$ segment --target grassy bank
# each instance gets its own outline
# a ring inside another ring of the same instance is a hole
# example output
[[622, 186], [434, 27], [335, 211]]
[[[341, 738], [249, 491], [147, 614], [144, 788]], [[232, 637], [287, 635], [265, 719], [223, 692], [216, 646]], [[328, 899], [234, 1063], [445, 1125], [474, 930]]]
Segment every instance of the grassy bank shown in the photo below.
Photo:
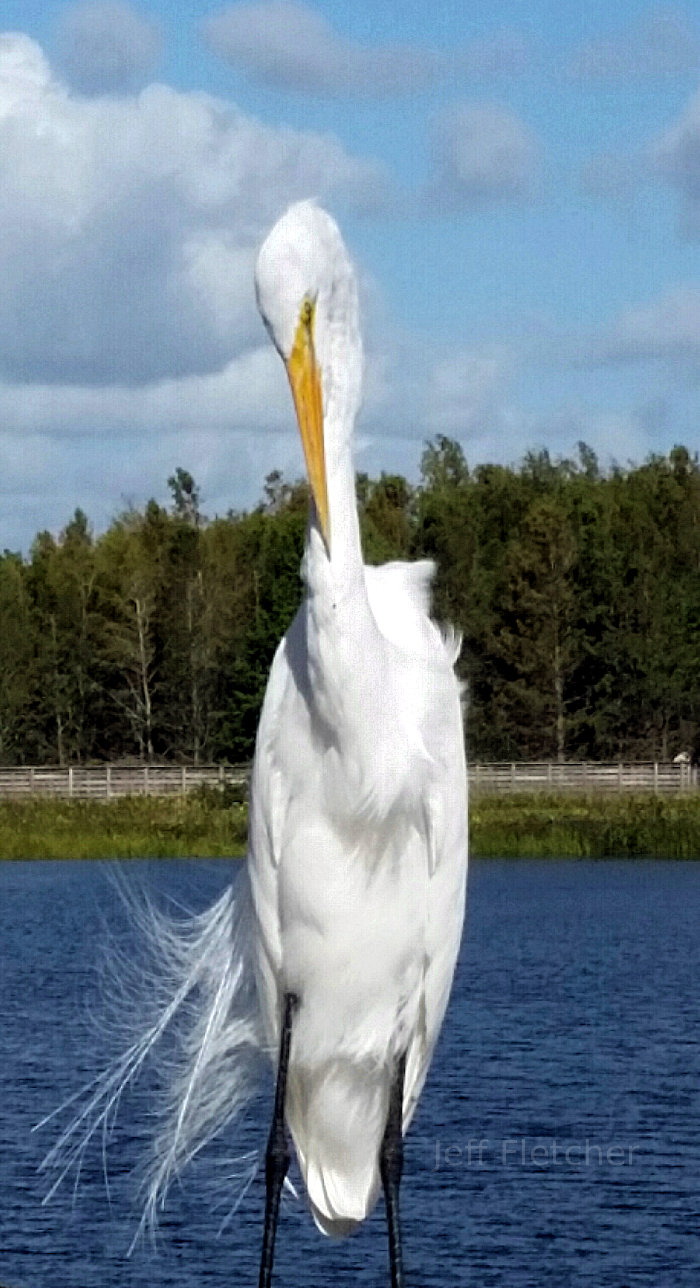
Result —
[[472, 800], [470, 811], [471, 847], [474, 855], [512, 857], [632, 857], [700, 858], [700, 795], [657, 797], [650, 795], [591, 796], [563, 795], [555, 796], [530, 794], [507, 796], [486, 796]]
[[218, 791], [190, 793], [187, 797], [131, 797], [95, 802], [34, 799], [20, 802], [0, 802], [0, 859], [69, 858], [101, 858], [222, 857], [244, 853], [247, 827], [246, 805], [227, 799]]
[[[0, 858], [222, 857], [244, 853], [247, 822], [246, 807], [232, 795], [213, 790], [172, 798], [132, 797], [103, 802], [44, 800], [0, 803]], [[471, 805], [471, 851], [476, 856], [529, 857], [602, 857], [611, 856], [700, 858], [700, 796], [674, 797], [632, 796], [546, 796], [534, 794], [475, 798]]]

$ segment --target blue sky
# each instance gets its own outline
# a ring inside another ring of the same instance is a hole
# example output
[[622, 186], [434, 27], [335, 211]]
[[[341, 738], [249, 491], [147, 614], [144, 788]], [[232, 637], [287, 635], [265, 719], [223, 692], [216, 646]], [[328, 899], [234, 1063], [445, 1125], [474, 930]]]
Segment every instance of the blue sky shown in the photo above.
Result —
[[126, 504], [167, 497], [166, 478], [178, 464], [195, 473], [209, 514], [252, 505], [272, 467], [297, 476], [302, 467], [284, 375], [255, 315], [252, 281], [255, 248], [288, 201], [314, 194], [338, 216], [361, 277], [368, 385], [358, 436], [359, 468], [417, 473], [423, 441], [438, 432], [460, 439], [469, 463], [517, 460], [532, 447], [570, 456], [582, 438], [607, 462], [638, 460], [682, 442], [696, 450], [700, 405], [700, 21], [692, 7], [622, 3], [456, 3], [266, 0], [253, 4], [4, 1], [0, 60], [0, 375], [1, 545], [25, 549], [38, 528], [58, 531], [79, 504], [100, 529]]

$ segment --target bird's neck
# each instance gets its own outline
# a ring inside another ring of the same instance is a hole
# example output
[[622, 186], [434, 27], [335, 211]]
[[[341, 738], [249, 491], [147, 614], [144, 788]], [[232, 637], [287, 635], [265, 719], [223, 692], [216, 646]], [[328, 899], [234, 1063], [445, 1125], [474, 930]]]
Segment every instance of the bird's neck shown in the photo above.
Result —
[[357, 510], [353, 450], [354, 424], [360, 403], [363, 363], [355, 284], [351, 269], [347, 265], [345, 273], [338, 271], [334, 297], [334, 312], [326, 318], [325, 329], [326, 344], [323, 364], [324, 404], [324, 444], [329, 520], [329, 542], [327, 547], [323, 539], [314, 506], [311, 510], [306, 550], [302, 572], [310, 597], [318, 596], [334, 605], [366, 598], [359, 521]]
[[361, 540], [355, 488], [355, 474], [352, 447], [352, 423], [347, 409], [336, 399], [329, 401], [325, 417], [325, 450], [330, 532], [329, 549], [325, 545], [314, 507], [311, 511], [305, 556], [302, 572], [310, 596], [319, 596], [337, 603], [365, 595]]

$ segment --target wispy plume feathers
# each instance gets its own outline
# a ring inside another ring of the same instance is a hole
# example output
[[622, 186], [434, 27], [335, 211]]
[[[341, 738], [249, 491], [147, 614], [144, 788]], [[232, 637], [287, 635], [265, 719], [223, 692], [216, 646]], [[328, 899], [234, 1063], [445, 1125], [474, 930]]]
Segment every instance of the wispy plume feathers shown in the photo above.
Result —
[[190, 916], [165, 914], [127, 888], [122, 879], [118, 883], [132, 921], [146, 950], [146, 963], [113, 950], [106, 975], [106, 1004], [113, 1027], [126, 1036], [121, 1053], [97, 1079], [63, 1106], [59, 1113], [72, 1107], [74, 1115], [41, 1166], [53, 1178], [46, 1202], [69, 1173], [78, 1175], [85, 1150], [93, 1137], [101, 1135], [105, 1151], [122, 1094], [148, 1065], [154, 1064], [159, 1082], [157, 1121], [150, 1160], [146, 1164], [143, 1213], [140, 1228], [154, 1225], [170, 1183], [202, 1148], [237, 1116], [258, 1085], [262, 1039], [255, 984], [250, 959], [251, 904], [247, 872], [243, 873], [206, 912]]

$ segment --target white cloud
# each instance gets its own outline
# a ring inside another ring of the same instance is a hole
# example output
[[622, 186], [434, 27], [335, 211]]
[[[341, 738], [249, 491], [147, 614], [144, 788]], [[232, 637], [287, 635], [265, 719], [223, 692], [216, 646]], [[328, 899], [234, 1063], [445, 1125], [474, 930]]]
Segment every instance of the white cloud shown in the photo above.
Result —
[[[638, 387], [637, 402], [634, 419], [639, 428], [662, 437], [672, 430], [674, 417], [678, 420], [679, 408], [689, 397], [695, 402], [695, 391], [700, 379], [700, 282], [687, 282], [670, 287], [655, 297], [626, 307], [608, 322], [587, 330], [570, 327], [546, 336], [544, 343], [529, 344], [525, 353], [528, 362], [557, 373], [574, 388], [582, 388], [589, 382], [598, 400], [601, 390], [595, 391], [598, 369], [608, 368], [599, 388], [611, 390], [619, 387], [628, 390]], [[632, 368], [647, 366], [638, 378]], [[678, 421], [675, 434], [687, 432]], [[616, 373], [616, 368], [627, 369], [624, 375]], [[682, 416], [687, 420], [687, 407]]]
[[581, 169], [581, 186], [586, 195], [620, 204], [631, 201], [649, 180], [666, 182], [679, 197], [680, 233], [688, 239], [700, 238], [700, 92], [696, 92], [676, 119], [644, 147], [629, 154], [612, 153], [593, 156]]
[[[551, 413], [542, 414], [529, 411], [510, 397], [507, 384], [493, 387], [490, 404], [482, 407], [475, 416], [466, 404], [463, 419], [458, 416], [443, 429], [434, 424], [419, 437], [425, 439], [442, 432], [460, 442], [470, 468], [486, 462], [509, 465], [520, 462], [526, 451], [546, 448], [555, 459], [564, 456], [576, 459], [578, 442], [583, 441], [595, 451], [603, 469], [614, 463], [641, 462], [654, 447], [659, 451], [658, 436], [646, 425], [641, 411], [605, 409], [595, 405], [565, 404]], [[385, 435], [379, 430], [363, 440], [358, 466], [374, 475], [386, 468], [386, 458], [391, 459], [392, 469], [416, 480], [421, 452], [417, 439]]]
[[487, 427], [493, 429], [502, 419], [504, 412], [503, 403], [511, 373], [512, 359], [504, 349], [458, 350], [437, 358], [433, 364], [427, 385], [424, 412], [424, 421], [430, 433], [472, 439]]
[[86, 94], [110, 93], [131, 88], [142, 82], [152, 70], [160, 52], [161, 39], [157, 28], [129, 4], [111, 0], [85, 0], [62, 9], [58, 22], [58, 41], [60, 62], [72, 86]]
[[694, 75], [700, 72], [700, 29], [683, 10], [667, 6], [653, 6], [640, 19], [618, 31], [615, 36], [592, 40], [584, 44], [571, 58], [567, 70], [571, 78], [584, 80], [609, 79], [631, 80], [638, 79], [654, 79]]
[[458, 103], [443, 112], [434, 123], [433, 152], [434, 177], [427, 197], [431, 204], [439, 202], [462, 206], [491, 201], [521, 199], [531, 195], [537, 180], [540, 162], [540, 148], [535, 136], [523, 122], [508, 109], [495, 104]]
[[640, 426], [653, 432], [670, 429], [670, 400], [684, 388], [694, 389], [700, 377], [700, 283], [690, 282], [671, 287], [657, 297], [624, 310], [605, 328], [589, 333], [570, 334], [562, 338], [558, 346], [555, 340], [550, 349], [550, 361], [561, 368], [581, 371], [606, 366], [611, 368], [646, 363], [663, 364], [663, 370], [656, 371], [653, 386], [646, 385], [644, 398], [636, 415]]
[[48, 62], [39, 46], [27, 36], [20, 32], [0, 33], [0, 120], [13, 107], [18, 110], [23, 104], [28, 107], [46, 91], [51, 82], [51, 73]]
[[604, 355], [608, 360], [617, 361], [669, 359], [696, 367], [700, 362], [700, 285], [677, 286], [649, 303], [631, 308], [620, 316], [604, 346]]
[[521, 419], [512, 408], [510, 387], [517, 367], [517, 355], [505, 345], [463, 346], [433, 345], [416, 336], [399, 338], [390, 335], [384, 349], [369, 352], [366, 376], [366, 403], [360, 419], [358, 467], [379, 473], [390, 457], [393, 469], [415, 476], [424, 441], [440, 433], [460, 441], [470, 461], [487, 459], [516, 460], [522, 452]]
[[236, 3], [205, 22], [202, 32], [209, 49], [233, 66], [278, 89], [336, 97], [350, 95], [372, 97], [399, 96], [423, 91], [442, 77], [457, 75], [472, 77], [519, 74], [529, 65], [531, 54], [529, 40], [515, 31], [498, 31], [449, 52], [428, 46], [402, 44], [371, 46], [340, 34], [319, 10], [296, 0], [263, 0], [259, 3]]
[[57, 79], [38, 45], [22, 34], [0, 35], [0, 473], [5, 502], [0, 545], [27, 541], [37, 526], [61, 524], [77, 502], [102, 523], [118, 508], [122, 494], [162, 494], [166, 476], [180, 462], [216, 484], [207, 490], [219, 506], [250, 504], [267, 469], [296, 461], [298, 448], [283, 371], [264, 335], [254, 302], [253, 259], [261, 236], [289, 201], [309, 195], [356, 208], [375, 203], [387, 179], [377, 163], [349, 155], [333, 137], [266, 126], [211, 96], [152, 85], [136, 96], [76, 97]]
[[99, 529], [105, 526], [126, 501], [141, 505], [152, 495], [167, 501], [166, 479], [178, 464], [190, 469], [201, 486], [207, 514], [251, 504], [260, 493], [265, 474], [279, 466], [295, 476], [303, 471], [303, 461], [283, 367], [265, 339], [261, 346], [231, 361], [221, 372], [169, 379], [142, 386], [51, 386], [0, 383], [0, 493], [4, 502], [0, 546], [27, 545], [38, 528], [60, 529], [79, 503]]
[[218, 372], [169, 378], [143, 385], [54, 385], [7, 382], [0, 384], [0, 426], [19, 435], [24, 429], [54, 434], [57, 438], [115, 434], [137, 436], [148, 433], [195, 432], [201, 425], [218, 430], [281, 430], [292, 421], [281, 364], [265, 340], [262, 347], [245, 352]]
[[333, 95], [348, 93], [377, 96], [408, 92], [423, 88], [431, 81], [437, 69], [438, 54], [402, 46], [371, 48], [339, 35], [320, 12], [294, 0], [264, 0], [257, 4], [235, 4], [206, 22], [204, 28], [205, 39], [211, 50], [230, 63], [251, 73], [264, 82], [284, 89]]
[[521, 443], [529, 447], [540, 445], [547, 448], [555, 456], [567, 456], [576, 460], [578, 443], [583, 442], [595, 452], [602, 468], [609, 468], [614, 462], [624, 466], [630, 462], [641, 463], [651, 450], [653, 441], [643, 423], [641, 415], [634, 410], [611, 410], [598, 407], [570, 404], [546, 416], [524, 418], [520, 427]]
[[[250, 505], [259, 494], [264, 475], [274, 467], [298, 476], [304, 468], [284, 371], [262, 331], [253, 298], [252, 261], [259, 238], [289, 200], [312, 193], [335, 204], [370, 205], [387, 178], [373, 161], [351, 156], [331, 137], [268, 127], [210, 96], [153, 85], [136, 95], [76, 97], [56, 78], [38, 46], [24, 36], [0, 36], [0, 441], [1, 545], [26, 544], [39, 527], [60, 528], [78, 503], [101, 528], [127, 499], [167, 498], [166, 478], [178, 464], [190, 469], [201, 484], [207, 513]], [[516, 460], [539, 433], [541, 424], [512, 405], [513, 355], [503, 346], [431, 347], [418, 336], [392, 337], [390, 325], [375, 326], [381, 302], [370, 297], [366, 406], [361, 424], [367, 445], [358, 463], [374, 472], [390, 465], [415, 477], [423, 438], [439, 432], [461, 438], [470, 460]], [[443, 119], [437, 146], [435, 186], [445, 202], [464, 204], [528, 194], [537, 176], [538, 146], [522, 122], [502, 108], [462, 106]], [[543, 425], [542, 436], [556, 451], [563, 432]], [[584, 425], [570, 437], [593, 438]]]
[[1, 497], [3, 516], [0, 540], [2, 547], [27, 549], [36, 532], [45, 528], [58, 533], [79, 504], [97, 530], [103, 530], [126, 505], [143, 506], [152, 495], [162, 504], [170, 502], [166, 481], [178, 465], [190, 469], [201, 488], [204, 510], [209, 516], [226, 513], [229, 508], [249, 507], [261, 496], [264, 477], [274, 468], [283, 468], [292, 478], [303, 472], [301, 448], [293, 431], [260, 435], [241, 433], [226, 434], [200, 426], [196, 431], [136, 436], [130, 441], [114, 440], [102, 433], [58, 440], [53, 434], [26, 433], [20, 440], [0, 429]]
[[650, 165], [653, 174], [666, 180], [677, 190], [681, 199], [681, 214], [683, 230], [690, 237], [700, 237], [700, 92], [694, 96], [681, 116], [650, 148]]
[[251, 287], [253, 251], [262, 233], [289, 200], [312, 194], [360, 203], [374, 201], [385, 176], [377, 164], [349, 156], [333, 138], [268, 127], [210, 96], [153, 85], [135, 97], [75, 99], [53, 78], [40, 49], [25, 37], [0, 36], [0, 377], [37, 383], [92, 384], [139, 383], [220, 369], [232, 355], [261, 335]]

